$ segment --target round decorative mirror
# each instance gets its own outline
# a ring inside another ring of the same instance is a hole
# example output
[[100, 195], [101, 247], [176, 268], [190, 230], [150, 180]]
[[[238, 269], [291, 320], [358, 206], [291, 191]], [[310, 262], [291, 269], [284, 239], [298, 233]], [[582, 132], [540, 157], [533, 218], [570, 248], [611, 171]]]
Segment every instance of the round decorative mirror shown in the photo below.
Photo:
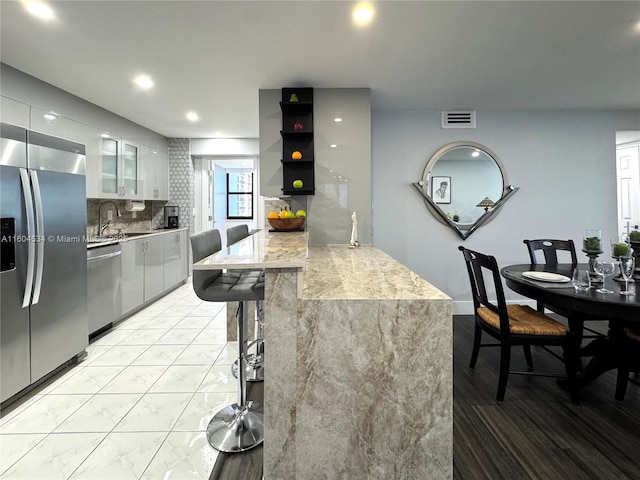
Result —
[[450, 226], [465, 240], [476, 228], [490, 220], [494, 213], [517, 188], [508, 185], [505, 169], [496, 155], [486, 147], [477, 143], [463, 141], [446, 145], [436, 151], [427, 162], [420, 182], [414, 185], [425, 198], [427, 206], [441, 222]]

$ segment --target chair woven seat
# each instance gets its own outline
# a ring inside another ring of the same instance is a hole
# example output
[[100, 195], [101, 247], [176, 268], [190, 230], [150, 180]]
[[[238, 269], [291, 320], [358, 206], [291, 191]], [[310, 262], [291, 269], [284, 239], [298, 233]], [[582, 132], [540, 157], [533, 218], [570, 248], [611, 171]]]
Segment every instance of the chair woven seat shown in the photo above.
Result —
[[[565, 337], [568, 331], [568, 327], [539, 312], [525, 305], [512, 304], [507, 306], [509, 321], [510, 333], [518, 335], [533, 335], [554, 336]], [[486, 307], [480, 307], [477, 311], [478, 315], [487, 323], [498, 330], [500, 329], [500, 322], [499, 315]]]

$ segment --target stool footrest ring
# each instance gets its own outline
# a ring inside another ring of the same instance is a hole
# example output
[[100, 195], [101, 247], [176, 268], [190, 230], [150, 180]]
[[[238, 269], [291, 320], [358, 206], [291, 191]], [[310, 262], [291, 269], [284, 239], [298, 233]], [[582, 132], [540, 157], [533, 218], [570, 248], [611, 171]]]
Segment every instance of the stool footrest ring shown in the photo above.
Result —
[[[245, 377], [247, 382], [259, 382], [264, 380], [264, 360], [262, 354], [254, 355], [256, 354], [249, 354], [243, 362], [245, 366]], [[238, 359], [232, 365], [231, 369], [233, 376], [237, 378], [238, 374]]]

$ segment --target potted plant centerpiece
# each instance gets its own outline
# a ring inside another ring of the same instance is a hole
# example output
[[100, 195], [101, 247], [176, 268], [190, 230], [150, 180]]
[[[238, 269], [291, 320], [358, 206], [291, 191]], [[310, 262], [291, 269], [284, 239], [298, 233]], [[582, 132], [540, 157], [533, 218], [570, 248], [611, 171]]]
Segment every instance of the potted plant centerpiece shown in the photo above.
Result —
[[583, 242], [583, 247], [582, 251], [589, 257], [589, 271], [592, 278], [596, 279], [600, 277], [595, 270], [595, 263], [598, 256], [603, 253], [602, 249], [601, 232], [600, 230], [588, 229], [584, 231]]

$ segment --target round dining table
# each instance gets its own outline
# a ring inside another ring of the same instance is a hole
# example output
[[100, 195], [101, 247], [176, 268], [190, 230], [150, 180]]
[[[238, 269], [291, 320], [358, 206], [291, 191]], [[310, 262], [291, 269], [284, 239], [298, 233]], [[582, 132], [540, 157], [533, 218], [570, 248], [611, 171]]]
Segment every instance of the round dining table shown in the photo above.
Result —
[[[624, 290], [625, 284], [614, 280], [610, 277], [606, 278], [606, 288], [614, 293], [599, 293], [595, 290], [603, 284], [601, 280], [584, 292], [576, 292], [570, 281], [574, 268], [589, 269], [587, 264], [574, 265], [570, 264], [547, 265], [543, 264], [518, 264], [506, 266], [501, 269], [501, 274], [509, 288], [520, 295], [542, 302], [552, 310], [565, 312], [569, 319], [569, 326], [573, 333], [582, 338], [582, 318], [586, 317], [590, 320], [598, 319], [608, 323], [608, 331], [607, 335], [597, 339], [581, 349], [581, 356], [590, 356], [591, 360], [579, 373], [576, 387], [581, 387], [591, 382], [607, 371], [617, 367], [623, 362], [631, 362], [636, 365], [640, 362], [640, 351], [633, 351], [629, 359], [628, 349], [623, 348], [625, 336], [624, 329], [628, 327], [640, 328], [640, 289], [637, 282], [629, 283], [629, 290], [635, 294], [628, 296], [619, 293]], [[534, 280], [527, 272], [545, 272], [566, 277], [555, 282], [551, 275], [548, 280]]]
[[[554, 306], [562, 310], [584, 315], [603, 317], [601, 318], [626, 324], [640, 326], [640, 288], [637, 294], [630, 296], [621, 295], [620, 291], [624, 290], [624, 282], [615, 281], [610, 277], [606, 278], [606, 287], [614, 293], [604, 294], [596, 292], [596, 288], [602, 285], [602, 282], [596, 283], [586, 292], [576, 292], [570, 282], [574, 268], [588, 269], [588, 264], [580, 264], [576, 266], [571, 264], [546, 265], [540, 264], [520, 264], [507, 266], [501, 269], [501, 274], [506, 281], [507, 286], [513, 291], [526, 297], [541, 301], [547, 305]], [[523, 272], [531, 271], [547, 272], [565, 276], [569, 281], [559, 282], [539, 281], [523, 276]], [[637, 286], [635, 282], [629, 284], [629, 291], [636, 293]]]

